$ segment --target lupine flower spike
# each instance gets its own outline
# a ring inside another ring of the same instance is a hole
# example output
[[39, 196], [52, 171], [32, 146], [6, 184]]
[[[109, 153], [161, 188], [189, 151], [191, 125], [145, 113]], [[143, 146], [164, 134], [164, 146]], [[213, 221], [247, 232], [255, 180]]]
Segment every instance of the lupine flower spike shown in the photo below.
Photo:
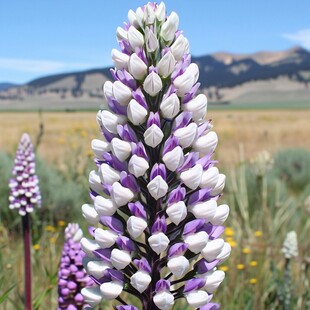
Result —
[[80, 292], [82, 288], [93, 285], [93, 282], [87, 274], [83, 266], [82, 261], [85, 255], [81, 248], [80, 241], [83, 236], [83, 233], [78, 224], [74, 223], [69, 223], [65, 230], [65, 242], [63, 248], [58, 275], [58, 309], [79, 310], [83, 309], [85, 305], [84, 298]]
[[35, 173], [35, 157], [32, 144], [28, 134], [24, 133], [21, 138], [17, 151], [12, 174], [13, 174], [13, 178], [9, 182], [10, 191], [9, 202], [10, 209], [17, 209], [22, 218], [22, 226], [24, 242], [24, 258], [25, 280], [25, 306], [27, 310], [32, 310], [31, 291], [31, 234], [30, 215], [36, 207], [41, 207], [41, 196], [38, 184], [39, 184], [38, 178]]
[[174, 11], [167, 17], [164, 3], [150, 3], [133, 11], [128, 11], [128, 22], [122, 27], [117, 28], [117, 37], [121, 50], [112, 49], [112, 57], [115, 67], [111, 72], [115, 82], [106, 81], [103, 88], [108, 110], [98, 111], [97, 118], [103, 138], [91, 141], [98, 170], [89, 174], [90, 194], [93, 202], [82, 206], [83, 217], [96, 228], [91, 229], [91, 238], [82, 238], [81, 245], [88, 257], [84, 266], [97, 286], [81, 290], [87, 302], [93, 307], [105, 300], [116, 300], [121, 303], [116, 310], [137, 310], [133, 305], [127, 305], [122, 296], [122, 291], [134, 295], [141, 301], [141, 309], [171, 309], [177, 300], [183, 297], [192, 308], [209, 309], [219, 309], [218, 305], [210, 302], [214, 292], [226, 275], [215, 267], [229, 256], [231, 248], [220, 236], [224, 230], [223, 224], [229, 214], [229, 206], [217, 204], [225, 183], [225, 176], [215, 167], [216, 161], [212, 158], [218, 139], [210, 122], [205, 120], [207, 109], [207, 97], [203, 94], [197, 94], [199, 71], [198, 66], [191, 62], [188, 40], [178, 28], [179, 18]]

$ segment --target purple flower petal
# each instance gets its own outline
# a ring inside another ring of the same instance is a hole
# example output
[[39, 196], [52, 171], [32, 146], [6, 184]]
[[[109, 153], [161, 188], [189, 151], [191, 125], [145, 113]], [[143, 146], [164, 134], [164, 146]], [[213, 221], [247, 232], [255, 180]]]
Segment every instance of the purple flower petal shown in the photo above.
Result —
[[160, 119], [159, 113], [158, 112], [154, 113], [155, 112], [150, 112], [149, 119], [148, 117], [147, 124], [147, 128], [151, 127], [154, 124], [158, 126], [160, 128], [161, 128]]
[[149, 273], [151, 273], [152, 270], [147, 260], [143, 257], [140, 260], [136, 259], [134, 261], [135, 265], [137, 266], [139, 270], [145, 271]]
[[155, 291], [157, 292], [157, 293], [164, 290], [169, 290], [170, 288], [170, 282], [167, 280], [162, 279], [160, 280], [156, 283]]
[[191, 112], [184, 111], [178, 115], [175, 119], [173, 125], [173, 131], [176, 131], [177, 129], [185, 127], [191, 122], [192, 114]]
[[157, 217], [157, 220], [156, 218], [155, 222], [152, 227], [151, 232], [154, 233], [161, 232], [166, 233], [167, 229], [167, 225], [165, 216], [161, 216], [163, 217]]
[[93, 254], [97, 257], [107, 262], [111, 262], [111, 254], [112, 250], [109, 248], [105, 248], [107, 249], [98, 249], [93, 251]]
[[164, 145], [163, 151], [162, 154], [163, 156], [167, 153], [172, 150], [179, 145], [178, 140], [178, 138], [174, 136], [170, 136], [166, 141]]
[[141, 217], [141, 218], [145, 219], [147, 218], [145, 209], [143, 205], [142, 205], [140, 201], [137, 201], [133, 203], [128, 203], [128, 207], [130, 211], [132, 214], [133, 215], [137, 217]]
[[130, 239], [124, 236], [119, 236], [116, 241], [116, 243], [121, 250], [127, 251], [131, 252], [135, 250], [135, 246], [134, 242]]
[[183, 252], [187, 250], [188, 246], [187, 244], [183, 243], [177, 243], [175, 244], [169, 248], [168, 255], [169, 258], [172, 258], [170, 257], [181, 255]]
[[188, 205], [193, 205], [199, 202], [205, 201], [209, 199], [210, 195], [211, 189], [207, 188], [205, 188], [197, 191], [190, 195], [188, 202]]
[[203, 306], [198, 309], [202, 310], [218, 310], [220, 309], [220, 305], [216, 303], [208, 303], [208, 304]]
[[168, 206], [174, 203], [176, 203], [180, 201], [183, 201], [185, 198], [186, 193], [186, 189], [180, 185], [177, 188], [171, 191], [168, 197], [167, 204]]
[[208, 262], [204, 259], [200, 259], [196, 264], [198, 273], [201, 274], [203, 274], [210, 271], [214, 269], [214, 268], [219, 262], [219, 260], [213, 260], [212, 262]]
[[156, 176], [160, 175], [165, 181], [166, 179], [166, 168], [164, 164], [159, 164], [155, 163], [153, 167], [150, 174], [150, 180], [153, 180]]
[[119, 220], [114, 217], [110, 216], [101, 216], [100, 219], [100, 223], [109, 228], [113, 231], [119, 234], [123, 234], [124, 230], [123, 223]]
[[187, 281], [184, 288], [183, 293], [187, 293], [194, 290], [198, 290], [204, 286], [206, 282], [206, 280], [202, 278], [194, 278]]
[[128, 141], [129, 142], [133, 142], [137, 143], [138, 141], [137, 137], [135, 133], [132, 128], [128, 126], [128, 124], [123, 125], [125, 126], [119, 125], [117, 127], [117, 131], [122, 140]]
[[195, 233], [201, 230], [201, 229], [204, 225], [205, 224], [205, 220], [203, 219], [196, 219], [187, 223], [184, 227], [183, 234], [184, 236], [190, 234]]

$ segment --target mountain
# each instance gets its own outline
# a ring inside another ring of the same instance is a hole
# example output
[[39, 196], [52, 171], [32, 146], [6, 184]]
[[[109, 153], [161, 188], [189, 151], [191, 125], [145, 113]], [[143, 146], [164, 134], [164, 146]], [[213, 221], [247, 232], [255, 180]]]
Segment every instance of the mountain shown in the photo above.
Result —
[[17, 87], [19, 85], [17, 84], [7, 82], [3, 82], [1, 83], [0, 84], [0, 91], [3, 91], [13, 87]]
[[[300, 47], [295, 47], [285, 51], [275, 52], [264, 51], [252, 54], [235, 54], [223, 52], [197, 57], [192, 57], [192, 61], [197, 63], [200, 68], [200, 75], [201, 91], [207, 94], [209, 101], [217, 103], [228, 102], [232, 104], [241, 103], [267, 103], [289, 101], [293, 103], [299, 101], [306, 101], [310, 104], [310, 91], [309, 87], [310, 77], [310, 52]], [[35, 79], [24, 85], [0, 90], [0, 109], [22, 108], [65, 109], [97, 108], [104, 103], [102, 93], [102, 86], [105, 81], [112, 78], [109, 68], [99, 68], [86, 71], [52, 75]]]

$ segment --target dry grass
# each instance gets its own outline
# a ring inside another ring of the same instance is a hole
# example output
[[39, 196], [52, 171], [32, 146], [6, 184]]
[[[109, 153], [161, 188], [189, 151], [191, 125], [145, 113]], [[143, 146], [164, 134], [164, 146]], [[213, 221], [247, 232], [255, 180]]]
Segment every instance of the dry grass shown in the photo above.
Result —
[[[242, 110], [224, 111], [217, 111], [211, 110], [207, 116], [213, 120], [214, 128], [218, 134], [220, 141], [216, 157], [226, 166], [230, 166], [240, 161], [240, 148], [245, 149], [242, 153], [246, 154], [246, 159], [250, 159], [263, 149], [273, 153], [280, 149], [291, 147], [301, 147], [310, 148], [310, 110], [290, 110], [246, 111]], [[0, 149], [10, 152], [15, 152], [19, 138], [24, 131], [29, 132], [34, 141], [39, 131], [40, 118], [44, 125], [44, 135], [38, 151], [41, 157], [62, 166], [64, 156], [71, 152], [78, 152], [82, 155], [90, 155], [90, 143], [92, 138], [100, 136], [96, 121], [96, 112], [90, 112], [60, 113], [44, 112], [41, 116], [37, 113], [19, 112], [21, 113], [0, 113], [0, 130], [1, 134]]]

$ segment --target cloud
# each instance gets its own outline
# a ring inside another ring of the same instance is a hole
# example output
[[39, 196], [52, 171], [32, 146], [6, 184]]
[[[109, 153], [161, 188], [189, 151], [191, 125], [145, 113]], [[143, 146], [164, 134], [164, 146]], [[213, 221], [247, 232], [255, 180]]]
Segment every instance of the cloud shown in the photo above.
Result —
[[283, 37], [297, 43], [302, 46], [308, 49], [310, 49], [310, 29], [304, 29], [302, 30], [295, 32], [297, 33], [287, 34], [283, 34]]
[[12, 58], [0, 58], [0, 69], [4, 69], [8, 70], [21, 72], [40, 73], [44, 74], [45, 73], [49, 73], [62, 71], [67, 70], [79, 70], [91, 68], [95, 66], [90, 64], [84, 63], [68, 63], [59, 61], [41, 60], [18, 59]]

